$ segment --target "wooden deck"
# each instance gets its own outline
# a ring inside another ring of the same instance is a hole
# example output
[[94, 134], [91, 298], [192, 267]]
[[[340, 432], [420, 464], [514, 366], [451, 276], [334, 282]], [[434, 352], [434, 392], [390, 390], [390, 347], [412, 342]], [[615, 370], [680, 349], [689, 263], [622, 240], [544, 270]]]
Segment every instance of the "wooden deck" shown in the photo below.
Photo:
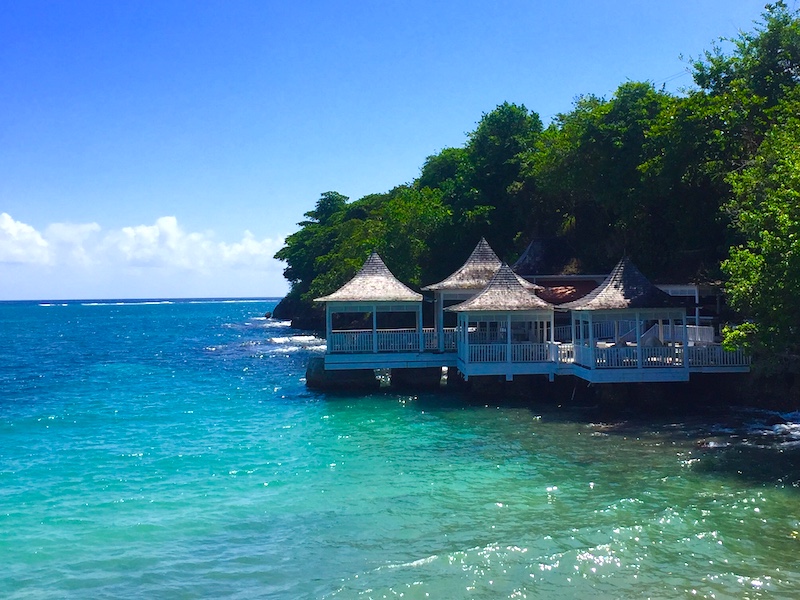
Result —
[[[704, 341], [686, 346], [678, 344], [654, 347], [637, 346], [630, 343], [622, 347], [602, 342], [592, 347], [565, 342], [532, 343], [507, 341], [468, 344], [458, 348], [455, 329], [446, 329], [439, 335], [433, 328], [420, 330], [409, 329], [333, 331], [328, 339], [325, 366], [327, 370], [397, 368], [456, 367], [466, 376], [500, 375], [510, 379], [518, 375], [546, 375], [551, 379], [559, 375], [573, 375], [594, 383], [652, 382], [687, 381], [692, 373], [734, 373], [749, 372], [751, 359], [743, 351], [727, 351], [720, 345], [706, 342], [709, 333], [698, 328], [690, 336]], [[676, 332], [662, 332], [663, 337], [677, 337]], [[441, 334], [444, 351], [439, 351]]]

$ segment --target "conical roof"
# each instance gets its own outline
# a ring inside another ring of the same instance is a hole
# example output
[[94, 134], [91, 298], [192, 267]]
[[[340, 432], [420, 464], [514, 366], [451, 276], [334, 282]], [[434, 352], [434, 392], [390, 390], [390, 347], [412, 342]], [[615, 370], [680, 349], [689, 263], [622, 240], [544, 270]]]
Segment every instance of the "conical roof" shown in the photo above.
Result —
[[[466, 262], [457, 270], [441, 282], [422, 287], [422, 291], [457, 290], [480, 290], [484, 288], [498, 271], [502, 263], [485, 239], [481, 238]], [[540, 287], [525, 280], [521, 277], [517, 277], [519, 284], [528, 289], [540, 289]]]
[[531, 289], [522, 285], [519, 278], [508, 265], [503, 264], [482, 291], [468, 300], [447, 309], [456, 312], [514, 311], [552, 310], [552, 305], [535, 295]]
[[628, 257], [623, 257], [601, 285], [582, 298], [560, 305], [560, 308], [575, 310], [602, 310], [673, 307], [681, 305], [679, 300], [662, 291], [650, 282], [638, 269]]
[[512, 270], [519, 275], [524, 276], [549, 275], [564, 272], [564, 268], [571, 259], [567, 244], [559, 238], [550, 238], [537, 238], [532, 240], [518, 259], [512, 266]]
[[339, 289], [331, 294], [314, 299], [318, 302], [417, 302], [422, 301], [422, 295], [415, 292], [396, 279], [376, 252], [373, 252], [356, 275]]

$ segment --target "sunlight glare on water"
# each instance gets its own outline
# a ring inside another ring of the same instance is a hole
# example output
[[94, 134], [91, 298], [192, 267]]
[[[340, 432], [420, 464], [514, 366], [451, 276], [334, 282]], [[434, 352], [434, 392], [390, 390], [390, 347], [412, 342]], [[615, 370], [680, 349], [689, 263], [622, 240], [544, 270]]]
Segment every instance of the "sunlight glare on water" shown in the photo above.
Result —
[[[305, 362], [322, 351], [325, 343], [310, 333], [291, 330], [288, 323], [262, 317], [275, 302], [118, 302], [0, 303], [5, 350], [0, 356], [0, 560], [4, 566], [0, 597], [17, 599], [60, 598], [527, 598], [620, 597], [777, 598], [799, 596], [800, 494], [775, 466], [794, 452], [798, 429], [793, 422], [746, 424], [750, 446], [725, 423], [607, 424], [544, 402], [519, 403], [491, 397], [478, 402], [457, 394], [321, 394], [304, 387]], [[742, 423], [762, 418], [755, 413], [742, 417]]]

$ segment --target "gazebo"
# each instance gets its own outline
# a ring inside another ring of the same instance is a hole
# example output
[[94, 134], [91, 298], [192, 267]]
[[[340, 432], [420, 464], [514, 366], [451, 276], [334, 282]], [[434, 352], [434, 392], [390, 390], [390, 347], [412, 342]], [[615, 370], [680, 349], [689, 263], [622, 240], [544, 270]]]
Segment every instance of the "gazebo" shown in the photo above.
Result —
[[[445, 279], [440, 282], [423, 287], [421, 291], [434, 293], [434, 328], [436, 332], [437, 342], [436, 346], [439, 351], [454, 351], [456, 347], [454, 335], [455, 327], [445, 327], [445, 308], [470, 299], [484, 289], [503, 264], [485, 239], [481, 238], [466, 262], [458, 269]], [[512, 273], [522, 287], [532, 291], [541, 288]]]
[[554, 314], [553, 306], [541, 299], [506, 265], [502, 264], [483, 290], [469, 299], [447, 309], [458, 314], [457, 341], [457, 367], [467, 377], [477, 375], [503, 375], [510, 381], [514, 375], [547, 374], [552, 379], [557, 367], [558, 355], [553, 336]]
[[583, 298], [561, 305], [557, 308], [571, 311], [574, 354], [574, 373], [591, 382], [684, 381], [689, 380], [689, 362], [684, 354], [687, 347], [686, 310], [677, 299], [658, 289], [638, 270], [628, 257], [623, 257], [602, 284]]
[[[366, 361], [356, 355], [370, 354], [368, 364], [376, 368], [386, 366], [374, 354], [387, 353], [394, 355], [421, 353], [425, 348], [426, 342], [422, 324], [422, 295], [413, 291], [394, 277], [378, 254], [373, 252], [356, 275], [335, 292], [314, 300], [326, 304], [326, 332], [327, 346], [326, 367], [352, 368], [353, 363]], [[333, 355], [341, 355], [338, 360], [327, 360]]]

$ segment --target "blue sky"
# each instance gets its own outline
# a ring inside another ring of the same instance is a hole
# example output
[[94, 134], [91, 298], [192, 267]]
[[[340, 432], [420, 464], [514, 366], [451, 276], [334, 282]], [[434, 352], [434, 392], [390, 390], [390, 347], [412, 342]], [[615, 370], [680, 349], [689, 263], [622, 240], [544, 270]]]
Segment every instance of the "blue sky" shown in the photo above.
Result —
[[0, 0], [0, 299], [282, 296], [288, 289], [281, 275], [283, 265], [270, 258], [324, 191], [335, 190], [354, 199], [414, 180], [426, 157], [448, 146], [461, 146], [482, 115], [507, 100], [538, 112], [546, 124], [556, 113], [568, 111], [577, 95], [590, 93], [608, 97], [623, 81], [651, 81], [673, 92], [692, 84], [686, 60], [710, 48], [716, 39], [751, 29], [763, 10], [764, 0], [386, 1], [273, 2], [236, 0], [185, 2]]

